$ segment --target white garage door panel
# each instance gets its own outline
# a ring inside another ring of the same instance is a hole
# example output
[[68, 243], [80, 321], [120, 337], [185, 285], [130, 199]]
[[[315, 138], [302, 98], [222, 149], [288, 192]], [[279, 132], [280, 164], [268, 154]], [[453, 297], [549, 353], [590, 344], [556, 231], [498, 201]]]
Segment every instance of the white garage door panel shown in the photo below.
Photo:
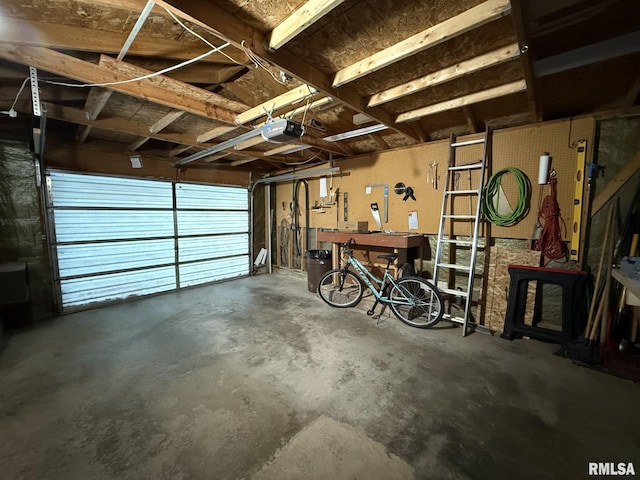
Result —
[[135, 271], [65, 280], [61, 280], [62, 298], [64, 307], [85, 306], [90, 304], [124, 299], [130, 297], [150, 294], [172, 290], [176, 288], [175, 275], [175, 266], [169, 266]]
[[[247, 234], [240, 234], [236, 235], [228, 235], [182, 238], [179, 239], [179, 262], [186, 262], [203, 259], [210, 259], [240, 255], [248, 255], [247, 247], [249, 242], [249, 238]], [[249, 262], [245, 256], [244, 262]]]
[[[167, 181], [110, 177], [50, 171], [48, 181], [48, 211], [52, 214], [55, 236], [52, 252], [56, 257], [56, 277], [57, 296], [63, 311], [146, 295], [247, 275], [250, 269], [248, 192], [247, 188], [175, 183]], [[178, 272], [183, 276], [178, 283]]]
[[232, 278], [249, 274], [248, 262], [246, 257], [233, 257], [235, 258], [220, 259], [203, 262], [184, 264], [180, 265], [180, 287], [185, 287]]
[[116, 177], [109, 177], [59, 172], [51, 172], [50, 176], [52, 181], [51, 192], [54, 207], [122, 207], [149, 208], [157, 209], [164, 208], [172, 209], [172, 183]]
[[173, 239], [158, 240], [132, 241], [84, 244], [58, 245], [57, 251], [60, 267], [60, 276], [64, 278], [73, 276], [93, 274], [108, 271], [113, 271], [163, 265], [173, 264], [175, 260]]
[[185, 211], [178, 211], [178, 233], [180, 236], [213, 234], [236, 233], [244, 233], [248, 232], [248, 217], [246, 212], [237, 212]]
[[248, 210], [248, 193], [246, 189], [235, 187], [227, 187], [191, 184], [176, 184], [176, 205], [178, 209], [194, 209], [217, 210]]
[[173, 221], [173, 215], [172, 211], [98, 210], [83, 210], [65, 209], [63, 210], [54, 210], [56, 234], [58, 243], [67, 242], [131, 239], [136, 238], [147, 238], [170, 237], [174, 236]]

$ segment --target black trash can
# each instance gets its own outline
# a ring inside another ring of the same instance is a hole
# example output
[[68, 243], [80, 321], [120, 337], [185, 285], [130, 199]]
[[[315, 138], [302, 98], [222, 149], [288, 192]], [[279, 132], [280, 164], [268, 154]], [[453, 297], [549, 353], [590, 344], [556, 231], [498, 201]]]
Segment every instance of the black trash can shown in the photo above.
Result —
[[308, 250], [305, 255], [308, 277], [308, 290], [311, 292], [316, 293], [318, 283], [322, 275], [332, 269], [331, 251], [327, 250]]

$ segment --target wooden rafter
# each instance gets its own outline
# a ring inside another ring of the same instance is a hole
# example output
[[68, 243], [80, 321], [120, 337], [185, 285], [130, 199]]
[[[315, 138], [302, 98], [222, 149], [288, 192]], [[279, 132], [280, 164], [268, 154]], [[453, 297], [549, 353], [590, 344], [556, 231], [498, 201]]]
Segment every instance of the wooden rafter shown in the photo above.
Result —
[[636, 31], [625, 35], [582, 47], [556, 55], [538, 60], [534, 64], [534, 70], [537, 77], [542, 77], [554, 74], [599, 62], [603, 62], [608, 60], [640, 51], [640, 31]]
[[[110, 54], [118, 54], [127, 38], [127, 33], [116, 33], [66, 25], [37, 22], [31, 22], [14, 18], [2, 17], [3, 32], [0, 42], [26, 46], [37, 46], [55, 49], [79, 51], [86, 51]], [[129, 49], [127, 54], [142, 57], [154, 57], [181, 60], [189, 60], [205, 53], [209, 49], [198, 45], [190, 46], [182, 42], [157, 38], [149, 39], [138, 36]], [[220, 53], [214, 53], [200, 60], [204, 62], [213, 62], [223, 64], [232, 64], [236, 63]], [[235, 49], [226, 52], [239, 63], [246, 63], [246, 56]], [[130, 7], [134, 10], [138, 10], [145, 6], [143, 1], [136, 7]]]
[[[237, 113], [246, 110], [247, 106], [238, 102], [233, 102], [221, 96], [166, 77], [155, 77], [148, 80], [111, 85], [109, 89], [208, 118], [216, 119], [222, 122], [232, 124]], [[17, 46], [6, 44], [0, 44], [0, 57], [5, 59], [92, 84], [100, 84], [128, 80], [136, 76], [135, 72], [149, 72], [105, 56], [102, 65], [95, 65], [49, 49], [38, 47]], [[126, 74], [122, 73], [126, 66]]]
[[490, 67], [498, 65], [518, 57], [519, 53], [519, 47], [516, 42], [505, 47], [497, 49], [451, 66], [430, 74], [394, 87], [378, 93], [372, 96], [367, 105], [374, 106], [400, 98], [455, 79], [471, 74]]
[[404, 135], [417, 140], [415, 132], [406, 125], [394, 125], [393, 116], [388, 112], [378, 107], [367, 108], [365, 99], [361, 95], [346, 87], [338, 89], [332, 88], [330, 77], [313, 65], [283, 49], [276, 52], [269, 52], [266, 47], [266, 37], [251, 27], [243, 23], [220, 7], [210, 2], [205, 3], [194, 0], [173, 0], [169, 3], [164, 0], [156, 0], [156, 4], [167, 7], [175, 14], [205, 29], [220, 38], [238, 47], [244, 43], [246, 48], [250, 48], [255, 55], [279, 68], [298, 80], [315, 88], [325, 95], [332, 97], [351, 109], [368, 115]]
[[270, 51], [275, 51], [332, 10], [344, 2], [346, 0], [309, 0], [286, 18], [277, 26], [273, 29], [269, 37], [268, 47]]
[[175, 122], [183, 116], [186, 112], [179, 110], [174, 111], [170, 112], [165, 115], [160, 119], [153, 124], [148, 130], [152, 133], [157, 133], [170, 125]]
[[455, 98], [442, 102], [424, 107], [398, 115], [396, 122], [406, 122], [437, 113], [496, 98], [512, 94], [526, 90], [526, 83], [523, 79], [513, 82], [463, 96]]
[[488, 0], [483, 3], [443, 22], [433, 26], [339, 71], [335, 74], [332, 85], [334, 87], [339, 87], [378, 70], [420, 52], [509, 14], [510, 10], [509, 0]]
[[306, 98], [314, 95], [317, 91], [313, 88], [306, 85], [302, 85], [285, 93], [247, 110], [237, 115], [236, 120], [236, 124], [243, 124], [267, 115], [267, 112], [272, 112], [291, 105], [300, 101]]
[[239, 166], [244, 164], [253, 162], [259, 159], [255, 157], [253, 157], [251, 158], [243, 159], [234, 161], [229, 164], [234, 167], [236, 166]]
[[217, 138], [233, 131], [239, 127], [233, 126], [220, 126], [201, 134], [197, 137], [197, 141], [202, 143], [212, 139]]

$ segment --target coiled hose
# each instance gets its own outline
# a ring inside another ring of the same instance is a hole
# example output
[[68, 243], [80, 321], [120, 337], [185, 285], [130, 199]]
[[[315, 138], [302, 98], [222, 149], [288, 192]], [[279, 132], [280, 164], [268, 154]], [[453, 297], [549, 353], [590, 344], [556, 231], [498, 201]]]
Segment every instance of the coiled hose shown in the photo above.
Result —
[[[527, 214], [529, 207], [529, 179], [521, 170], [512, 167], [508, 167], [496, 173], [490, 177], [483, 190], [482, 203], [482, 212], [485, 218], [490, 222], [499, 226], [511, 226], [519, 222], [522, 217]], [[516, 181], [518, 188], [518, 200], [513, 212], [507, 215], [500, 215], [494, 203], [494, 198], [499, 195], [502, 176], [509, 173], [512, 174]]]

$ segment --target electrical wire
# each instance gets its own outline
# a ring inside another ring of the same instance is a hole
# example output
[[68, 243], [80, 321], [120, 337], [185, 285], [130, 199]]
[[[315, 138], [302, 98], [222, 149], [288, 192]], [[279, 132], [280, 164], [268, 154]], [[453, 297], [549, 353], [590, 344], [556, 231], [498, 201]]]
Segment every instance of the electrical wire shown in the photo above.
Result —
[[[15, 112], [14, 108], [24, 88], [28, 81], [29, 81], [30, 77], [26, 77], [23, 82], [15, 98], [11, 107], [8, 111], [1, 111], [0, 113], [6, 114], [10, 116], [16, 116], [15, 115]], [[14, 114], [12, 115], [12, 111]]]
[[123, 84], [135, 82], [161, 75], [183, 67], [196, 62], [218, 51], [223, 48], [231, 44], [227, 43], [223, 45], [192, 59], [186, 61], [176, 65], [142, 76], [130, 79], [111, 82], [87, 84], [74, 84], [52, 81], [46, 81], [46, 83], [60, 86], [81, 88], [94, 87], [103, 87]]
[[[482, 211], [485, 218], [490, 222], [499, 226], [510, 226], [514, 225], [528, 212], [529, 182], [528, 178], [523, 172], [516, 168], [510, 167], [502, 170], [491, 176], [484, 188], [482, 198]], [[494, 198], [499, 194], [501, 186], [501, 179], [506, 174], [510, 174], [514, 176], [518, 187], [518, 202], [513, 212], [506, 215], [502, 215], [498, 213], [497, 208], [494, 204]]]
[[247, 56], [254, 64], [256, 68], [261, 68], [271, 75], [274, 80], [280, 84], [286, 84], [286, 80], [283, 80], [277, 77], [272, 71], [267, 68], [268, 63], [264, 61], [254, 54], [249, 47], [245, 46], [245, 40], [242, 40], [241, 45], [242, 50], [244, 51]]

